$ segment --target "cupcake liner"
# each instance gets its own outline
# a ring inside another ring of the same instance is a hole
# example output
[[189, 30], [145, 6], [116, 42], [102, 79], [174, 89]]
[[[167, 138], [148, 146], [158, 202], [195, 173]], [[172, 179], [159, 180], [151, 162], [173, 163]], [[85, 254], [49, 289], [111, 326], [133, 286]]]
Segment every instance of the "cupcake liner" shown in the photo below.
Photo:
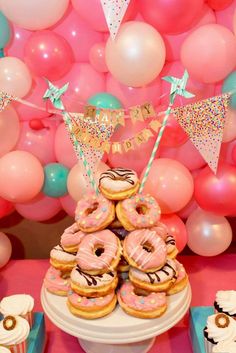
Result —
[[16, 344], [8, 347], [6, 347], [10, 349], [11, 353], [27, 353], [27, 347], [26, 340], [24, 340], [24, 341], [18, 344]]
[[30, 328], [31, 330], [33, 326], [33, 322], [34, 316], [32, 311], [29, 312], [24, 315], [22, 315], [20, 316], [27, 320], [30, 326]]
[[213, 353], [213, 350], [214, 344], [209, 341], [208, 340], [205, 336], [204, 339], [204, 344], [206, 353]]

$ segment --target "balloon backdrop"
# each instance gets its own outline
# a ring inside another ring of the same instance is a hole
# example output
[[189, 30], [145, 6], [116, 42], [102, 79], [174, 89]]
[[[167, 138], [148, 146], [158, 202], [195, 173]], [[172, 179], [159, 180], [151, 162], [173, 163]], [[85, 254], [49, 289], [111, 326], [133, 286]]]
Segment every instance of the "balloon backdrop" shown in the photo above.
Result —
[[13, 203], [10, 202], [6, 200], [1, 197], [0, 198], [0, 219], [8, 215], [13, 212], [14, 208], [14, 207]]
[[16, 144], [19, 137], [20, 131], [20, 127], [19, 120], [18, 116], [16, 112], [12, 107], [8, 106], [5, 110], [0, 113], [0, 157], [4, 155], [6, 153], [13, 149]]
[[174, 236], [179, 253], [183, 250], [187, 243], [187, 238], [188, 240], [186, 228], [184, 223], [177, 215], [173, 214], [171, 215], [162, 215], [161, 220], [168, 228], [169, 233]]
[[229, 223], [225, 217], [220, 216], [197, 209], [190, 215], [186, 223], [186, 227], [188, 235], [188, 245], [192, 251], [199, 255], [204, 256], [215, 256], [225, 251], [229, 246], [232, 240], [232, 230]]
[[184, 208], [183, 208], [177, 213], [180, 218], [185, 220], [190, 216], [192, 212], [198, 208], [198, 205], [194, 197], [192, 197], [192, 198]]
[[19, 59], [23, 59], [24, 57], [24, 47], [28, 39], [32, 33], [33, 32], [24, 29], [13, 24], [12, 25], [12, 32], [11, 39], [7, 46], [5, 48], [5, 53], [9, 56], [18, 57]]
[[46, 165], [44, 168], [44, 183], [43, 188], [42, 190], [45, 195], [53, 197], [60, 197], [66, 194], [67, 192], [67, 178], [69, 171], [66, 167], [61, 164], [57, 163], [53, 163]]
[[227, 93], [233, 91], [235, 91], [233, 95], [231, 97], [230, 104], [233, 109], [236, 109], [236, 71], [233, 71], [232, 73], [227, 76], [223, 83], [222, 91], [223, 93]]
[[117, 109], [122, 108], [121, 102], [114, 96], [111, 94], [104, 92], [100, 93], [98, 93], [89, 98], [87, 102], [89, 104], [95, 106], [99, 108], [110, 109]]
[[0, 12], [0, 48], [4, 48], [8, 42], [10, 38], [10, 27], [8, 21], [5, 16], [4, 16], [2, 12]]
[[151, 26], [142, 22], [131, 21], [122, 25], [121, 26], [115, 41], [109, 38], [106, 45], [106, 62], [109, 70], [114, 77], [120, 82], [128, 86], [138, 87], [146, 85], [156, 78], [162, 70], [165, 60], [165, 46], [162, 38], [158, 32]]
[[101, 72], [108, 72], [108, 69], [106, 64], [105, 55], [105, 43], [101, 42], [102, 43], [97, 43], [92, 46], [89, 53], [89, 59], [90, 63], [96, 71]]
[[56, 131], [54, 143], [54, 146], [56, 158], [57, 161], [62, 164], [68, 168], [72, 168], [77, 162], [77, 158], [72, 144], [70, 140], [69, 135], [65, 128], [65, 124], [61, 123], [58, 127]]
[[[168, 118], [167, 122], [161, 141], [161, 146], [164, 147], [176, 147], [182, 145], [188, 140], [188, 136], [179, 124], [172, 113]], [[159, 115], [160, 122], [161, 121], [162, 122], [164, 118], [165, 114], [166, 113], [163, 113]], [[163, 112], [167, 109], [162, 106], [161, 106], [157, 109]]]
[[28, 152], [22, 151], [13, 151], [6, 154], [0, 158], [0, 196], [9, 201], [16, 202], [26, 202], [32, 199], [38, 194], [42, 187], [44, 179], [44, 175], [42, 166], [37, 158]]
[[213, 9], [218, 11], [222, 10], [230, 5], [233, 1], [234, 0], [207, 0], [207, 2], [212, 8]]
[[0, 232], [0, 268], [1, 268], [7, 264], [11, 256], [12, 250], [12, 246], [10, 241], [8, 237], [2, 232]]
[[77, 205], [76, 201], [74, 201], [70, 195], [65, 195], [59, 199], [61, 204], [61, 206], [66, 213], [70, 216], [73, 217], [75, 216], [75, 212], [76, 206]]
[[[160, 205], [162, 213], [167, 214], [176, 212], [183, 208], [190, 200], [193, 194], [193, 180], [192, 176], [186, 167], [182, 164], [177, 161], [171, 159], [165, 158], [155, 159], [150, 171], [149, 177], [146, 183], [144, 188], [144, 192], [148, 193], [154, 196]], [[144, 173], [143, 171], [142, 177]]]

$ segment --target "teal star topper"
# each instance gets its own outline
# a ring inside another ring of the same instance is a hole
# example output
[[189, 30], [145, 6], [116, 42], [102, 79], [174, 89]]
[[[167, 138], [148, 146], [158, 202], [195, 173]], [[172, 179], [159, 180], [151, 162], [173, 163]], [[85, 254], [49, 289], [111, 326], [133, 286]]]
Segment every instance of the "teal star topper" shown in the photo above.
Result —
[[48, 84], [48, 88], [43, 97], [44, 101], [45, 100], [49, 99], [51, 101], [55, 108], [60, 109], [58, 110], [63, 110], [65, 109], [63, 104], [61, 100], [61, 96], [67, 91], [69, 84], [70, 83], [66, 83], [63, 87], [59, 88], [55, 86], [48, 80], [46, 80]]
[[189, 92], [185, 89], [189, 76], [189, 75], [186, 69], [181, 79], [171, 76], [166, 76], [162, 78], [164, 80], [170, 83], [171, 83], [170, 98], [170, 103], [173, 104], [177, 94], [186, 98], [191, 98], [195, 96], [195, 95]]

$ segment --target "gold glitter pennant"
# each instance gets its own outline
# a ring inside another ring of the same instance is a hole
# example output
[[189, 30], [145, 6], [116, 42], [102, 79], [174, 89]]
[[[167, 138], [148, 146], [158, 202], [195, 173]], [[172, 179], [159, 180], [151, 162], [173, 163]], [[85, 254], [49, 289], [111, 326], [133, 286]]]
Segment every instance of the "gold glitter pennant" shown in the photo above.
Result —
[[146, 104], [141, 105], [141, 109], [144, 120], [145, 119], [152, 117], [155, 117], [156, 115], [156, 113], [153, 106], [149, 103], [144, 103]]
[[143, 117], [141, 107], [139, 106], [134, 106], [136, 107], [131, 107], [129, 110], [131, 120], [134, 124], [137, 121], [143, 121]]

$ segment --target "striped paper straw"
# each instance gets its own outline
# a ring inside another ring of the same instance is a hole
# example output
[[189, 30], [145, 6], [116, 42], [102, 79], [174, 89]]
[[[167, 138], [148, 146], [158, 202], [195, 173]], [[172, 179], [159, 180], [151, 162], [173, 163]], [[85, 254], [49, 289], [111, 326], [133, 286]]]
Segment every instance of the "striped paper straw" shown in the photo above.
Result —
[[82, 149], [81, 149], [80, 145], [72, 131], [73, 127], [73, 125], [69, 114], [64, 111], [61, 113], [63, 114], [63, 118], [73, 144], [78, 159], [82, 160], [83, 165], [87, 175], [89, 179], [89, 181], [92, 187], [98, 196], [98, 194], [99, 192], [94, 178], [92, 170], [90, 168]]
[[168, 118], [171, 112], [171, 108], [172, 104], [169, 104], [168, 109], [166, 110], [164, 119], [158, 135], [156, 141], [150, 158], [143, 178], [141, 184], [139, 191], [141, 193], [143, 190], [149, 174], [154, 159], [158, 148], [166, 126]]

